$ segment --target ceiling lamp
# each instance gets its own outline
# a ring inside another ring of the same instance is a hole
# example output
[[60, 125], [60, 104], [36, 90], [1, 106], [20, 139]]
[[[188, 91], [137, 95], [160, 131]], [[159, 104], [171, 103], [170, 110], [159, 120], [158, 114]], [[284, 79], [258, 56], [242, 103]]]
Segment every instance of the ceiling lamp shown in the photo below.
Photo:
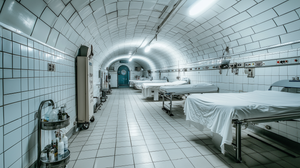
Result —
[[194, 3], [192, 7], [190, 8], [189, 12], [190, 16], [195, 16], [200, 14], [204, 12], [208, 9], [215, 3], [216, 3], [217, 0], [199, 0], [198, 2]]

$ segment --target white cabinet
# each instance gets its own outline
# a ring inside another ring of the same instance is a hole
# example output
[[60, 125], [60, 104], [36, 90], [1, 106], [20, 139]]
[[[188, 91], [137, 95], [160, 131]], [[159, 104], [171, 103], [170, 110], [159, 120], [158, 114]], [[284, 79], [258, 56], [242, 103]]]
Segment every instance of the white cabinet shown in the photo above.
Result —
[[117, 72], [110, 72], [111, 77], [110, 81], [111, 87], [118, 87], [117, 74]]
[[77, 106], [78, 104], [77, 111], [77, 122], [80, 124], [89, 124], [90, 119], [93, 117], [93, 60], [88, 57], [84, 56], [77, 56]]

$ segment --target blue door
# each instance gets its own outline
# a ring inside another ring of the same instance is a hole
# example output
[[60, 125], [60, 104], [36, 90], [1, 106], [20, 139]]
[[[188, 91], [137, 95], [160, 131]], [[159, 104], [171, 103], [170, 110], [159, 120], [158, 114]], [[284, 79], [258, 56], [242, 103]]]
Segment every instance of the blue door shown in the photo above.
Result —
[[129, 87], [129, 84], [130, 72], [127, 66], [122, 65], [122, 67], [121, 65], [118, 69], [118, 87]]

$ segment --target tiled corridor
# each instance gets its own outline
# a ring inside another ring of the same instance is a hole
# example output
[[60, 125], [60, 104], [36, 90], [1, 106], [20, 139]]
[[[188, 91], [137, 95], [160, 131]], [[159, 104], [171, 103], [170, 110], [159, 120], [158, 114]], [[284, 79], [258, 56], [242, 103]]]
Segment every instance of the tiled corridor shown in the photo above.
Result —
[[134, 168], [188, 168], [193, 167], [202, 168], [219, 167], [217, 168], [230, 167], [270, 167], [274, 168], [279, 167], [300, 167], [300, 159], [291, 157], [281, 152], [254, 139], [244, 136], [242, 141], [243, 147], [243, 155], [244, 163], [235, 163], [232, 159], [227, 156], [223, 156], [212, 144], [210, 136], [210, 131], [201, 132], [193, 127], [189, 127], [185, 122], [185, 118], [181, 105], [182, 101], [175, 101], [175, 116], [171, 117], [161, 110], [162, 102], [153, 102], [152, 99], [143, 99], [140, 91], [131, 89], [114, 89], [112, 94], [108, 95], [108, 99], [97, 113], [95, 113], [95, 122], [91, 124], [89, 130], [83, 130], [74, 135], [70, 139], [69, 146], [71, 153], [71, 160], [68, 166], [70, 168], [98, 168], [111, 167]]

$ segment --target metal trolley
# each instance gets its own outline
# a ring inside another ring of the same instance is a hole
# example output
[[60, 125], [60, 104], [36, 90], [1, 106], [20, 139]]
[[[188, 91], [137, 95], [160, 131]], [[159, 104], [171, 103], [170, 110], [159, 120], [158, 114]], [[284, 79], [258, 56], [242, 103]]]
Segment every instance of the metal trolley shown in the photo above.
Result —
[[42, 149], [41, 148], [41, 130], [54, 130], [63, 128], [67, 127], [70, 123], [70, 118], [69, 116], [66, 120], [62, 120], [54, 122], [43, 122], [41, 118], [41, 114], [44, 104], [48, 102], [48, 106], [54, 106], [54, 101], [50, 99], [49, 100], [45, 100], [41, 102], [37, 113], [36, 114], [36, 118], [38, 118], [38, 152], [37, 150], [38, 155], [37, 164], [37, 168], [43, 167], [54, 168], [54, 167], [57, 168], [64, 167], [69, 163], [70, 157], [70, 151], [68, 150], [61, 159], [58, 159], [54, 161], [42, 160], [40, 157]]
[[[163, 101], [162, 102], [162, 110], [166, 111], [169, 115], [170, 116], [174, 116], [172, 112], [173, 98], [173, 97], [180, 96], [175, 94], [177, 93], [173, 92], [169, 92], [163, 91], [161, 89], [160, 94], [161, 96]], [[218, 90], [213, 92], [195, 92], [197, 91], [193, 92], [186, 93], [183, 95], [188, 95], [192, 93], [197, 93], [201, 94], [206, 93], [218, 93], [219, 91], [219, 87]], [[170, 102], [165, 102], [165, 101], [169, 101]]]
[[[163, 91], [161, 93], [162, 101], [163, 99], [162, 104], [162, 110], [166, 111], [166, 114], [167, 112], [169, 116], [174, 116], [172, 113], [172, 107], [173, 101], [172, 103], [173, 99], [173, 93], [167, 93]], [[169, 103], [166, 102], [165, 104], [165, 100], [167, 101], [168, 99]]]

